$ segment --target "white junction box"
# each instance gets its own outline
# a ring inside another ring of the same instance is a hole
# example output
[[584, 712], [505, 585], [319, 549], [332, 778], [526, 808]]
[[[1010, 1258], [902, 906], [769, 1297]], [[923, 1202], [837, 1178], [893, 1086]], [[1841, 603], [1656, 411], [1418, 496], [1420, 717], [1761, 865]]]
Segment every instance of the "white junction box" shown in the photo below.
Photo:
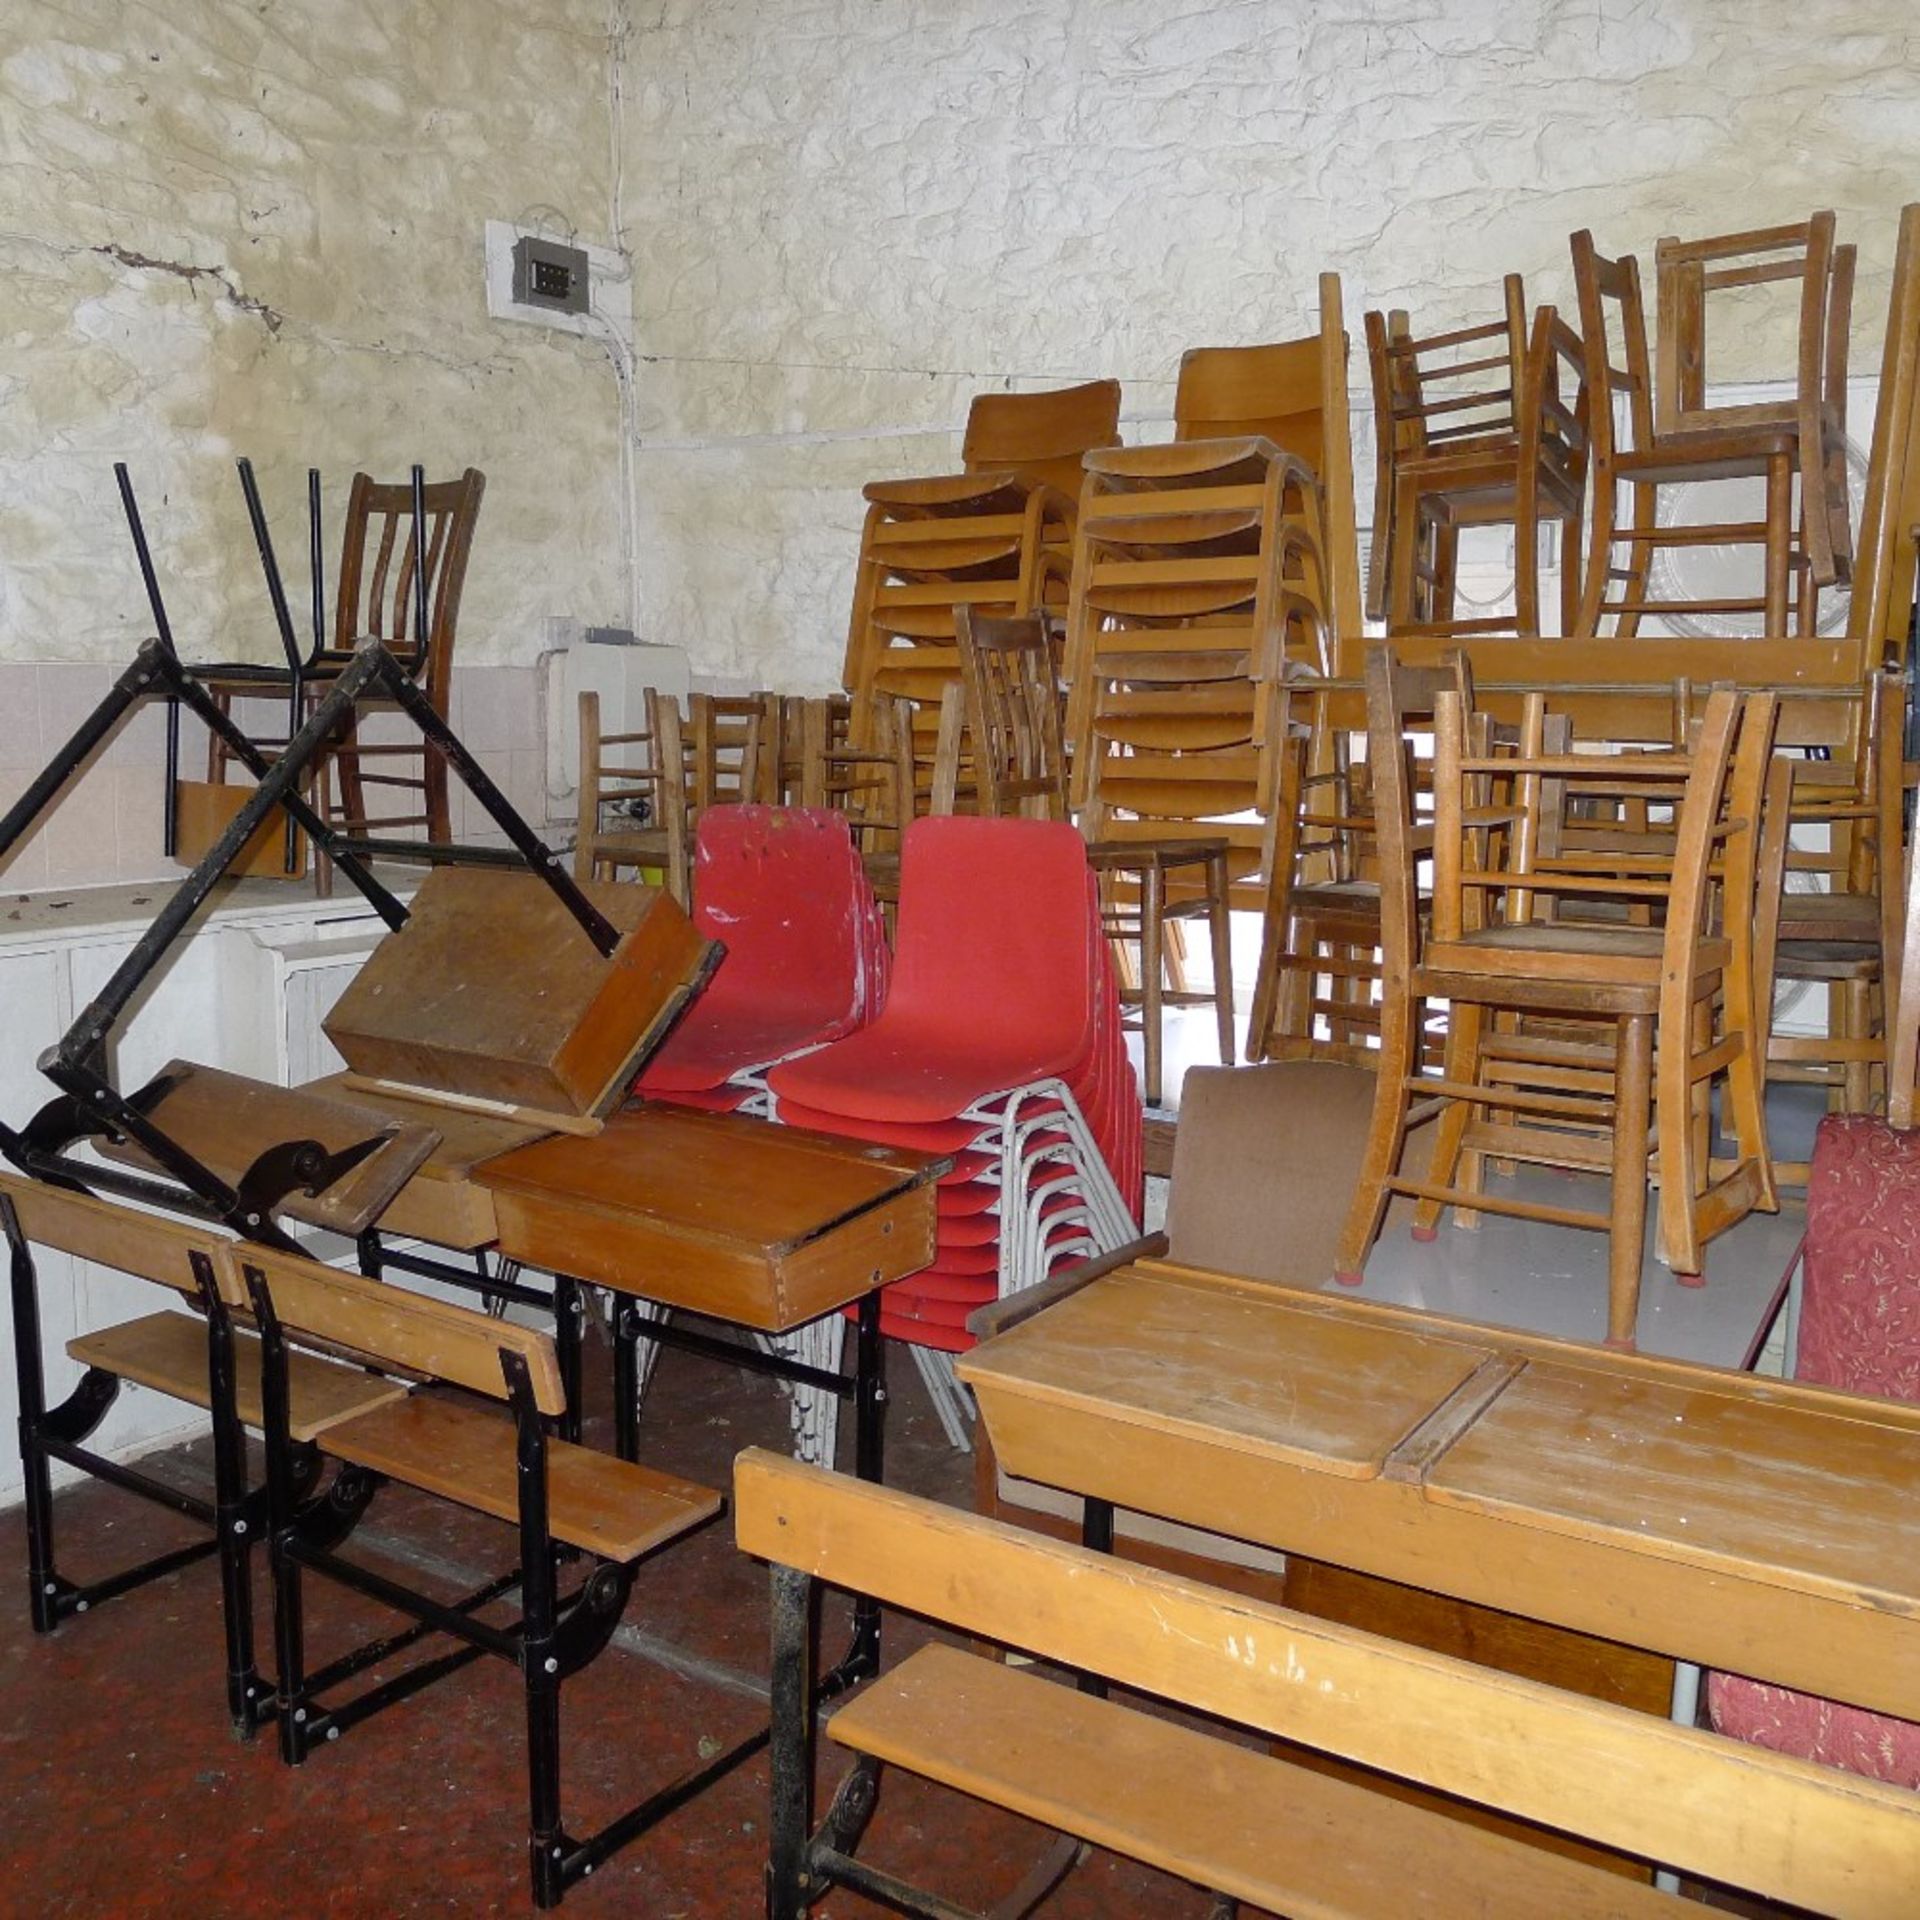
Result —
[[[489, 219], [485, 224], [486, 303], [489, 316], [598, 338], [609, 331], [630, 349], [632, 328], [631, 265], [619, 251], [584, 243], [568, 233]], [[533, 304], [515, 297], [515, 248], [522, 241], [558, 243], [586, 254], [589, 276], [588, 312], [575, 312], [550, 304]]]
[[689, 658], [681, 648], [638, 643], [630, 634], [610, 629], [589, 629], [571, 618], [554, 618], [547, 623], [547, 644], [538, 662], [545, 758], [546, 816], [550, 823], [577, 819], [580, 752], [577, 703], [583, 690], [599, 694], [602, 731], [608, 735], [643, 731], [645, 724], [645, 694], [650, 688], [684, 702], [692, 688]]

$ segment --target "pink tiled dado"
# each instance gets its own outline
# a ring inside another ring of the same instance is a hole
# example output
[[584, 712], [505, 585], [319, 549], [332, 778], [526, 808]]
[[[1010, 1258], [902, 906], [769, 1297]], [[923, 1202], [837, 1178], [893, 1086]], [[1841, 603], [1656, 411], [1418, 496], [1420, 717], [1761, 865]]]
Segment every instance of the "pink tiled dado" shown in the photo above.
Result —
[[[156, 702], [130, 715], [30, 837], [0, 861], [0, 892], [15, 894], [57, 888], [161, 879], [177, 871], [162, 849], [163, 710]], [[545, 773], [537, 674], [533, 668], [477, 667], [456, 670], [451, 715], [455, 729], [537, 832], [543, 826]], [[120, 667], [63, 663], [0, 663], [0, 813], [13, 804], [46, 762], [107, 693]], [[182, 728], [182, 773], [189, 779], [204, 777], [205, 733], [190, 717]], [[486, 823], [455, 782], [453, 822], [456, 837], [479, 833]], [[373, 715], [363, 724], [369, 740], [404, 740], [411, 730], [398, 715]], [[244, 724], [268, 725], [266, 706], [239, 715]]]

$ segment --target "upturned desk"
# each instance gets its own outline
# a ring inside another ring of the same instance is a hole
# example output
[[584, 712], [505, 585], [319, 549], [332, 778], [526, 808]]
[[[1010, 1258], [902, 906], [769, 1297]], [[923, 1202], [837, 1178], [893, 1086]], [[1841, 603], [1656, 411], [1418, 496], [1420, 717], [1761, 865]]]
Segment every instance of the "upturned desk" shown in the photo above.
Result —
[[1147, 1261], [1102, 1277], [979, 1347], [959, 1362], [1007, 1471], [1105, 1504], [1154, 1514], [1585, 1633], [1920, 1719], [1920, 1408], [1506, 1332]]

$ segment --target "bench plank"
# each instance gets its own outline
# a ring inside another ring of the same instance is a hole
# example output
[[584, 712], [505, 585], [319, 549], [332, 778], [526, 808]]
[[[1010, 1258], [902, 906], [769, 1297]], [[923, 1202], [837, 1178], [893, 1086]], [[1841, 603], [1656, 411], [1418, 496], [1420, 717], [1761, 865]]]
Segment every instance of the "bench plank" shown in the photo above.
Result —
[[833, 1716], [827, 1730], [840, 1744], [1243, 1901], [1305, 1920], [1485, 1920], [1490, 1888], [1498, 1888], [1502, 1911], [1559, 1915], [1564, 1920], [1649, 1920], [1672, 1911], [1668, 1898], [1598, 1870], [1220, 1739], [939, 1644], [916, 1653]]
[[[329, 1430], [321, 1439], [324, 1452], [509, 1522], [518, 1520], [515, 1431], [510, 1421], [483, 1408], [430, 1394], [416, 1394]], [[634, 1560], [710, 1519], [722, 1509], [722, 1495], [710, 1489], [579, 1445], [548, 1439], [550, 1530], [555, 1538], [619, 1563]]]
[[1920, 1871], [1920, 1819], [1911, 1793], [1384, 1640], [752, 1450], [736, 1463], [736, 1536], [743, 1550], [889, 1604], [1168, 1700], [1533, 1820], [1846, 1920], [1911, 1920]]
[[[165, 1310], [70, 1340], [66, 1350], [74, 1361], [203, 1408], [210, 1407], [208, 1336], [204, 1320]], [[406, 1397], [407, 1385], [298, 1351], [289, 1353], [290, 1429], [295, 1441], [310, 1442], [335, 1425]], [[263, 1425], [259, 1340], [255, 1335], [235, 1330], [235, 1404], [242, 1423], [258, 1431]]]

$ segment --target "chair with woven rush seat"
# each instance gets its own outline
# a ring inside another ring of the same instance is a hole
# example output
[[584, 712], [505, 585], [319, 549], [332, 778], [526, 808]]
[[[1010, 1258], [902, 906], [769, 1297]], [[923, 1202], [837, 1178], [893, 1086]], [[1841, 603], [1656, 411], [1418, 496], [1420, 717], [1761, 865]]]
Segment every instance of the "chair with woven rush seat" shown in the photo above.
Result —
[[[689, 902], [689, 824], [684, 781], [678, 774], [684, 756], [679, 708], [673, 697], [650, 688], [644, 692], [646, 727], [636, 732], [609, 735], [602, 732], [598, 692], [582, 691], [578, 699], [581, 762], [575, 871], [579, 880], [615, 879], [622, 868], [656, 869], [668, 890], [683, 907]], [[609, 748], [627, 749], [621, 758], [632, 759], [636, 748], [644, 751], [646, 765], [611, 765], [604, 756]]]
[[[1659, 1257], [1682, 1278], [1699, 1273], [1702, 1244], [1753, 1209], [1776, 1207], [1767, 1149], [1754, 1009], [1754, 917], [1760, 817], [1777, 706], [1774, 696], [1712, 693], [1690, 754], [1606, 756], [1543, 753], [1544, 712], [1534, 700], [1516, 754], [1477, 756], [1469, 748], [1457, 693], [1435, 690], [1435, 805], [1431, 929], [1422, 934], [1416, 910], [1412, 803], [1398, 746], [1407, 700], [1398, 664], [1381, 648], [1368, 656], [1368, 699], [1381, 854], [1384, 982], [1378, 1092], [1366, 1155], [1339, 1253], [1337, 1277], [1356, 1284], [1390, 1192], [1418, 1198], [1415, 1235], [1430, 1238], [1444, 1206], [1605, 1230], [1610, 1239], [1608, 1342], [1631, 1346], [1638, 1303], [1650, 1151], [1660, 1179]], [[1605, 794], [1644, 783], [1679, 797], [1671, 858], [1552, 853], [1542, 845], [1542, 818], [1584, 781]], [[1608, 1174], [1611, 1206], [1599, 1213], [1527, 1201], [1484, 1186], [1486, 1157]], [[1494, 1009], [1586, 1024], [1611, 1042], [1507, 1046], [1485, 1029]], [[1665, 902], [1664, 928], [1561, 919], [1556, 904], [1566, 897]], [[1739, 1149], [1724, 1172], [1707, 1162], [1702, 1135], [1706, 1089], [1723, 1073]], [[1419, 1010], [1432, 998], [1449, 1003], [1446, 1062], [1437, 1078], [1418, 1070]], [[1437, 1122], [1430, 1174], [1422, 1180], [1399, 1172], [1410, 1125]]]
[[[522, 1673], [527, 1727], [531, 1882], [535, 1906], [555, 1907], [568, 1887], [644, 1825], [650, 1802], [583, 1841], [566, 1831], [560, 1801], [560, 1689], [609, 1645], [627, 1601], [638, 1561], [717, 1515], [723, 1502], [716, 1492], [633, 1463], [633, 1415], [616, 1410], [622, 1458], [570, 1444], [552, 1431], [569, 1409], [552, 1337], [292, 1255], [250, 1245], [235, 1255], [261, 1336], [281, 1755], [293, 1767], [361, 1721], [487, 1653], [512, 1663]], [[318, 1445], [339, 1468], [338, 1485], [366, 1494], [388, 1480], [516, 1526], [519, 1567], [449, 1606], [342, 1556], [298, 1482], [288, 1406], [289, 1341], [303, 1338], [425, 1380], [430, 1386], [327, 1429]], [[417, 1625], [310, 1671], [305, 1654], [305, 1575], [320, 1575], [409, 1616]], [[342, 1701], [342, 1684], [436, 1630], [462, 1643], [454, 1653], [424, 1659]], [[518, 1590], [519, 1617], [505, 1628], [482, 1621], [478, 1614]], [[585, 1555], [586, 1569], [569, 1593], [560, 1591], [562, 1561]], [[504, 1420], [480, 1402], [508, 1404]], [[438, 1384], [462, 1389], [467, 1398], [434, 1391]]]

